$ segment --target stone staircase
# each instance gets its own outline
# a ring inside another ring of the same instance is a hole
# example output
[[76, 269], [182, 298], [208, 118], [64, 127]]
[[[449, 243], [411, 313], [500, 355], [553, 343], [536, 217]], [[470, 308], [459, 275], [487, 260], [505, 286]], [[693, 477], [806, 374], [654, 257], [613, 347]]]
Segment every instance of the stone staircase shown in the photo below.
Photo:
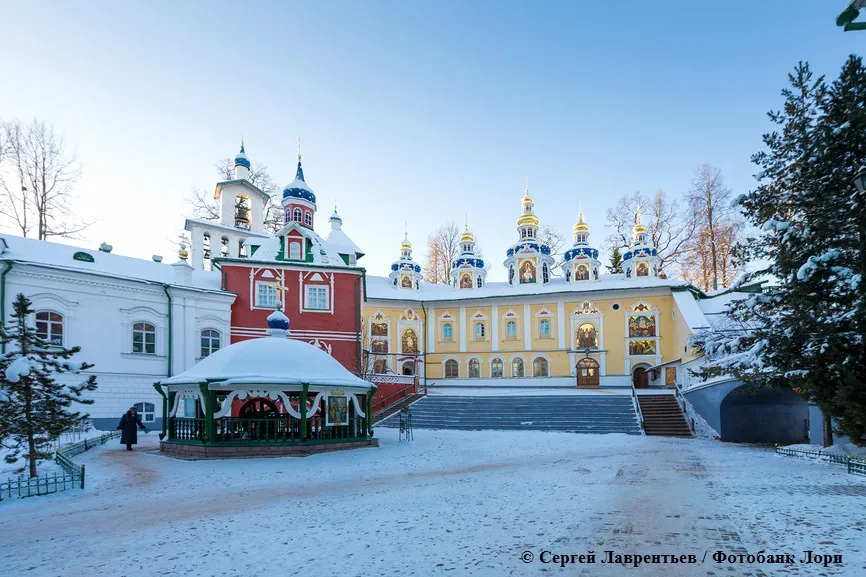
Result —
[[[413, 427], [420, 429], [499, 430], [525, 430], [558, 431], [590, 434], [613, 433], [642, 434], [630, 396], [610, 394], [523, 396], [512, 395], [494, 396], [453, 396], [434, 394], [425, 397], [411, 405]], [[382, 420], [377, 426], [384, 427], [399, 427], [399, 419], [395, 417]]]
[[647, 395], [638, 395], [638, 400], [644, 420], [644, 430], [646, 435], [651, 436], [693, 437], [693, 435], [685, 418], [675, 396], [671, 394]]
[[372, 421], [374, 425], [386, 419], [392, 415], [399, 412], [401, 409], [424, 397], [425, 393], [421, 391], [420, 393], [416, 393], [404, 398], [382, 410], [374, 414]]

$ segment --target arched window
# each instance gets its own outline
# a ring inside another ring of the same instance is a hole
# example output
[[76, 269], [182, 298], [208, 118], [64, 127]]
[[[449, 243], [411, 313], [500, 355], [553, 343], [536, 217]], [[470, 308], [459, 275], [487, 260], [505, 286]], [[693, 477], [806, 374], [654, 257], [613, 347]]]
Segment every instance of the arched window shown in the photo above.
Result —
[[483, 280], [481, 275], [478, 275], [476, 285], [477, 288], [481, 288], [483, 285]]
[[577, 386], [599, 386], [599, 363], [591, 358], [582, 358], [577, 365]]
[[228, 257], [229, 253], [229, 239], [226, 237], [222, 237], [221, 242], [220, 253], [222, 257]]
[[155, 343], [156, 335], [156, 330], [153, 324], [146, 322], [138, 322], [133, 324], [132, 339], [132, 353], [156, 354], [156, 347]]
[[491, 377], [497, 378], [498, 377], [503, 377], [503, 361], [498, 358], [494, 358], [491, 363]]
[[542, 279], [543, 283], [548, 283], [549, 281], [549, 273], [548, 266], [545, 262], [542, 267]]
[[475, 340], [484, 340], [485, 334], [485, 327], [484, 323], [479, 321], [475, 323]]
[[533, 360], [533, 377], [545, 377], [549, 376], [549, 367], [547, 359], [540, 357]]
[[40, 311], [35, 314], [36, 320], [36, 332], [37, 336], [45, 340], [52, 345], [59, 346], [63, 346], [63, 316], [58, 313], [50, 311]]
[[459, 374], [459, 366], [456, 360], [450, 359], [445, 362], [445, 378], [458, 378]]
[[212, 329], [205, 329], [201, 331], [201, 351], [200, 358], [204, 358], [219, 350], [221, 346], [221, 335], [219, 331]]
[[401, 348], [402, 353], [407, 354], [413, 354], [418, 352], [418, 339], [414, 329], [406, 329], [403, 333], [401, 340], [402, 345]]
[[304, 214], [304, 224], [308, 226], [312, 226], [313, 221], [312, 217], [312, 213], [309, 211], [305, 211]]
[[598, 336], [596, 328], [592, 323], [581, 323], [577, 329], [575, 336], [576, 350], [594, 349], [598, 349]]
[[510, 320], [506, 324], [506, 337], [509, 339], [517, 339], [516, 321]]
[[513, 284], [514, 272], [514, 267], [512, 264], [509, 268], [509, 273], [508, 280], [509, 284]]
[[444, 322], [442, 330], [442, 337], [444, 341], [449, 341], [453, 339], [453, 325], [449, 322]]
[[374, 374], [383, 374], [387, 372], [387, 361], [384, 359], [379, 359], [374, 362], [373, 369]]
[[524, 377], [524, 364], [523, 360], [519, 358], [514, 358], [511, 363], [511, 377]]
[[565, 278], [566, 282], [570, 282], [571, 278], [571, 270], [568, 268], [566, 268], [565, 273]]
[[299, 242], [291, 242], [289, 246], [289, 258], [292, 259], [297, 260], [301, 259], [301, 246]]
[[155, 404], [146, 402], [140, 402], [133, 405], [135, 407], [143, 422], [147, 423], [155, 421]]
[[302, 217], [302, 213], [301, 209], [296, 207], [293, 211], [293, 221], [297, 222], [301, 222]]
[[469, 371], [469, 378], [480, 378], [480, 361], [477, 359], [470, 359], [468, 363]]
[[550, 319], [541, 319], [539, 323], [539, 334], [541, 338], [550, 338]]
[[249, 199], [244, 196], [237, 196], [235, 202], [235, 227], [250, 230], [250, 214]]

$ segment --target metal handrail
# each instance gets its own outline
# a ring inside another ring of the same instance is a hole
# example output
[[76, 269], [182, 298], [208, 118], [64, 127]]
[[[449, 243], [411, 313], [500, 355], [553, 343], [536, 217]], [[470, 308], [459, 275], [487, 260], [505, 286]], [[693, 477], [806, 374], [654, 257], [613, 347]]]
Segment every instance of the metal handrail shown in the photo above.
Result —
[[644, 430], [644, 419], [634, 385], [633, 383], [631, 389], [631, 394], [634, 407], [639, 420], [639, 424], [642, 431]]
[[675, 382], [674, 384], [675, 398], [682, 412], [688, 426], [692, 433], [694, 434], [694, 424], [693, 419], [688, 418], [685, 408], [687, 402], [682, 392], [679, 384]]
[[389, 400], [395, 397], [402, 396], [399, 398], [407, 398], [412, 395], [406, 393], [407, 389], [415, 388], [416, 390], [410, 394], [426, 395], [428, 386], [425, 384], [421, 385], [420, 383], [413, 383], [412, 385], [408, 385], [398, 391], [387, 396], [380, 400], [374, 400], [374, 403], [384, 402], [383, 408], [373, 412], [373, 417], [375, 417], [390, 409], [393, 405], [388, 403]]

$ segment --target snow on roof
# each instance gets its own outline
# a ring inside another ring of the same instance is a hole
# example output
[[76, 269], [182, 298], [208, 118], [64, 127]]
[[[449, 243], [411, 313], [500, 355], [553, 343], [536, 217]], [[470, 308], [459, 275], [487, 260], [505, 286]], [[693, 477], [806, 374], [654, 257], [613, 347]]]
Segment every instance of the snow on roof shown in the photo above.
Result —
[[730, 303], [737, 300], [741, 300], [748, 297], [752, 293], [729, 291], [724, 293], [715, 295], [712, 298], [700, 299], [697, 303], [702, 312], [706, 315], [723, 314], [727, 312], [727, 308]]
[[456, 289], [451, 285], [421, 283], [419, 290], [400, 290], [395, 288], [388, 277], [367, 276], [367, 295], [368, 299], [430, 301], [461, 300], [477, 298], [565, 293], [575, 293], [648, 288], [664, 288], [687, 287], [687, 283], [682, 281], [649, 277], [627, 279], [622, 275], [602, 275], [598, 281], [585, 281], [568, 284], [564, 279], [556, 278], [546, 285], [536, 284], [524, 284], [510, 285], [505, 282], [491, 282], [479, 289]]
[[673, 296], [678, 309], [692, 332], [695, 333], [700, 330], [709, 328], [709, 323], [699, 305], [697, 300], [691, 291], [674, 291]]
[[320, 348], [298, 340], [273, 337], [264, 337], [245, 340], [221, 349], [205, 358], [189, 369], [175, 376], [162, 380], [159, 384], [170, 385], [198, 384], [205, 381], [212, 381], [222, 385], [250, 384], [255, 385], [301, 385], [306, 384], [325, 387], [344, 387], [370, 389], [372, 384], [352, 374], [336, 359]]
[[[0, 235], [8, 248], [0, 254], [0, 260], [8, 260], [23, 263], [133, 280], [178, 286], [173, 267], [168, 264], [103, 252], [96, 250], [9, 235]], [[221, 290], [221, 274], [217, 271], [194, 270], [192, 274], [192, 285], [186, 287], [218, 291]], [[80, 252], [93, 259], [93, 263], [81, 256]], [[79, 260], [74, 258], [76, 254], [87, 260]]]
[[364, 251], [359, 248], [342, 230], [332, 230], [327, 239], [327, 243], [340, 254], [352, 254], [363, 255]]

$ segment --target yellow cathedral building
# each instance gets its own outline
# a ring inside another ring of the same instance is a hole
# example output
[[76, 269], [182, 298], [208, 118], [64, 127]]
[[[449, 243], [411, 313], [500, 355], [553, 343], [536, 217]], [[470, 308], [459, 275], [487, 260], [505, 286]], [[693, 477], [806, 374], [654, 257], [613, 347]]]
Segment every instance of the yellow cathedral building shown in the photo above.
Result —
[[[475, 238], [467, 227], [459, 240], [459, 253], [452, 263], [451, 285], [423, 283], [420, 265], [412, 259], [412, 244], [405, 238], [388, 277], [367, 276], [367, 299], [363, 308], [363, 338], [368, 372], [383, 375], [418, 375], [422, 381], [472, 385], [531, 386], [567, 381], [577, 386], [624, 386], [673, 385], [678, 365], [697, 356], [688, 343], [696, 328], [686, 320], [695, 317], [697, 290], [685, 282], [660, 277], [657, 250], [651, 244], [638, 212], [634, 221], [632, 245], [623, 253], [622, 274], [603, 274], [598, 250], [589, 243], [590, 232], [581, 210], [573, 231], [573, 244], [556, 263], [550, 247], [538, 238], [538, 219], [533, 211], [533, 199], [527, 186], [517, 224], [518, 239], [506, 252], [507, 282], [486, 282], [485, 261], [475, 253]], [[553, 276], [554, 265], [560, 264], [560, 274]]]

